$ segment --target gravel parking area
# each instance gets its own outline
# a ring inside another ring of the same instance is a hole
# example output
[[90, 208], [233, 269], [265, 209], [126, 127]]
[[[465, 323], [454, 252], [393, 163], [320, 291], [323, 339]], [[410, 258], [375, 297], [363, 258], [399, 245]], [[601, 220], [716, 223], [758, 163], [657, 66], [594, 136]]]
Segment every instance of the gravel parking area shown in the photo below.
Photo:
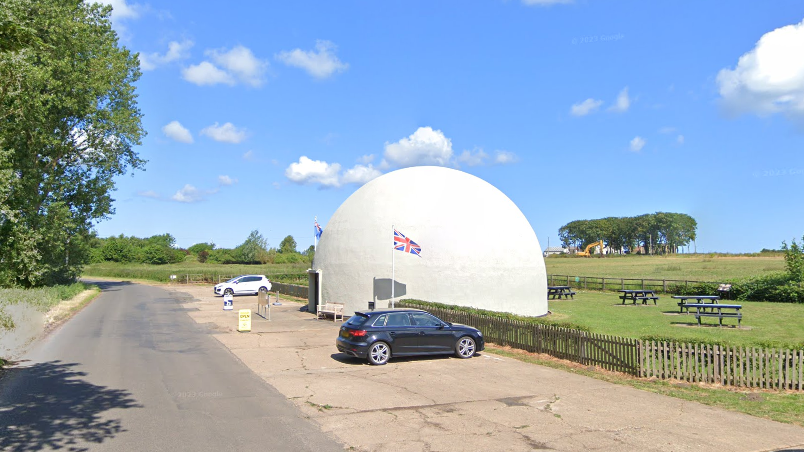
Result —
[[331, 432], [346, 445], [360, 451], [446, 451], [460, 449], [494, 451], [548, 449], [569, 451], [584, 450], [617, 451], [631, 450], [648, 451], [712, 450], [753, 451], [804, 448], [804, 429], [647, 392], [549, 368], [484, 353], [468, 360], [443, 357], [396, 359], [383, 366], [372, 366], [337, 352], [334, 343], [341, 322], [315, 319], [315, 315], [298, 310], [303, 304], [290, 301], [272, 307], [271, 321], [253, 315], [251, 333], [237, 333], [237, 309], [256, 309], [256, 297], [246, 296], [234, 298], [234, 312], [223, 312], [221, 297], [214, 297], [210, 287], [179, 287], [174, 290], [191, 294], [195, 300], [184, 304], [190, 316], [200, 323], [213, 323], [214, 336], [258, 375], [281, 392], [326, 432]]

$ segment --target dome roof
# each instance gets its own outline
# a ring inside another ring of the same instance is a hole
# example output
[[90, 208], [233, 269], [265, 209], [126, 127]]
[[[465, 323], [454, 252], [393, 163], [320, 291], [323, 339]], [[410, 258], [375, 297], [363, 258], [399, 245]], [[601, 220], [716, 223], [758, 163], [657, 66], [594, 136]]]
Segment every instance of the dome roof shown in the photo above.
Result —
[[[357, 190], [339, 207], [326, 226], [315, 255], [314, 268], [321, 271], [322, 301], [345, 303], [345, 314], [366, 309], [369, 301], [375, 301], [377, 308], [390, 306], [393, 261], [395, 300], [407, 298], [536, 316], [547, 314], [546, 272], [540, 244], [530, 224], [514, 203], [498, 189], [479, 178], [457, 170], [440, 167], [412, 167], [391, 172], [373, 180]], [[393, 250], [393, 232], [394, 228], [421, 246], [421, 256]]]

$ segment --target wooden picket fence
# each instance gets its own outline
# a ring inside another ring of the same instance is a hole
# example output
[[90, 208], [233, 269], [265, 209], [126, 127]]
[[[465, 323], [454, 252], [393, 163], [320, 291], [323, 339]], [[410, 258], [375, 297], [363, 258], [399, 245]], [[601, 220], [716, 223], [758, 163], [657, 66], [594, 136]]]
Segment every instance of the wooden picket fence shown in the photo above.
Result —
[[[522, 321], [438, 308], [428, 307], [427, 311], [446, 321], [469, 325], [479, 329], [483, 333], [485, 341], [537, 353], [543, 353], [562, 359], [635, 375], [639, 375], [638, 362], [639, 340], [591, 333], [583, 331], [544, 324], [527, 323]], [[399, 306], [404, 307], [421, 308], [421, 306], [400, 301]]]
[[804, 350], [774, 349], [766, 349], [754, 347], [738, 347], [698, 344], [685, 344], [651, 341], [643, 341], [640, 345], [639, 358], [640, 376], [717, 384], [729, 386], [786, 390], [804, 390]]
[[404, 301], [398, 303], [398, 307], [422, 308], [446, 321], [474, 326], [483, 333], [485, 341], [537, 353], [543, 353], [562, 359], [646, 378], [673, 379], [690, 382], [699, 382], [739, 387], [785, 390], [804, 390], [804, 350], [772, 349], [649, 341], [596, 334], [583, 331], [544, 324], [529, 323], [517, 320], [420, 305]]

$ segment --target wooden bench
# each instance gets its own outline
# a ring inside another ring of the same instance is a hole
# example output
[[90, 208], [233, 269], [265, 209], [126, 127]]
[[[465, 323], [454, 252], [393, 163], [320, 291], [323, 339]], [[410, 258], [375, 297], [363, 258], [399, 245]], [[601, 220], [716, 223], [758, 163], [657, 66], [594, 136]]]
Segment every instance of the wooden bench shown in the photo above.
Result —
[[322, 315], [326, 318], [326, 315], [329, 314], [333, 315], [333, 321], [338, 320], [339, 315], [342, 322], [343, 320], [344, 303], [336, 303], [326, 302], [325, 304], [317, 306], [317, 319], [320, 319]]
[[648, 300], [653, 300], [655, 305], [656, 305], [659, 298], [658, 296], [639, 296], [635, 297], [635, 300], [639, 300], [643, 302], [641, 303], [646, 305]]
[[738, 327], [741, 323], [742, 313], [738, 311], [743, 307], [741, 305], [721, 304], [698, 304], [688, 303], [684, 306], [688, 309], [691, 308], [696, 308], [695, 316], [700, 326], [702, 317], [717, 317], [719, 320], [719, 325], [722, 326], [722, 320], [725, 318], [736, 318], [738, 321]]

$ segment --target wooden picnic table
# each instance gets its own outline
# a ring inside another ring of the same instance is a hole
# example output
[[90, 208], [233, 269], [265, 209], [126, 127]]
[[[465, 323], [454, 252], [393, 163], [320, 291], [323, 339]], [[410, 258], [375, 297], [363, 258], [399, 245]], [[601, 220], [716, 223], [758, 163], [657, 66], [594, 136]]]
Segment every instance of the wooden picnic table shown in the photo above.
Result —
[[557, 299], [555, 298], [561, 299], [562, 297], [567, 298], [574, 298], [574, 294], [577, 292], [572, 291], [571, 286], [548, 286], [548, 298], [551, 299]]
[[[672, 296], [672, 298], [681, 300], [678, 304], [680, 308], [680, 313], [682, 313], [684, 309], [687, 309], [687, 313], [689, 313], [689, 308], [687, 307], [691, 304], [702, 304], [704, 303], [717, 304], [720, 299], [720, 296], [706, 295], [681, 295], [679, 296]], [[686, 300], [697, 300], [693, 303], [687, 303]]]
[[636, 304], [637, 301], [641, 301], [641, 303], [646, 305], [648, 300], [653, 300], [656, 305], [659, 297], [656, 295], [654, 290], [641, 289], [637, 290], [626, 289], [622, 289], [617, 291], [623, 294], [618, 297], [622, 299], [622, 305], [628, 300], [632, 300], [633, 304]]
[[695, 308], [696, 310], [695, 316], [698, 321], [698, 324], [701, 325], [701, 317], [717, 317], [719, 320], [719, 324], [721, 327], [723, 318], [737, 318], [739, 327], [741, 322], [742, 314], [740, 311], [742, 307], [741, 305], [712, 303], [689, 303], [685, 305], [689, 308]]

